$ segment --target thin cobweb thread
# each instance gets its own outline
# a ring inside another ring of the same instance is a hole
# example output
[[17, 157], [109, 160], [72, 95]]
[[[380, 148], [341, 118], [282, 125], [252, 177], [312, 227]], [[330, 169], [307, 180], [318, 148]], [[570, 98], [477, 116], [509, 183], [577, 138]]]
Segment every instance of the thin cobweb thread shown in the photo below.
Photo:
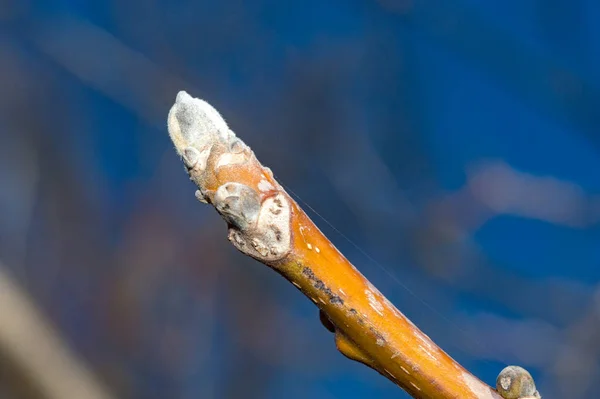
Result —
[[[428, 309], [465, 336], [468, 336], [468, 332], [450, 319], [418, 295], [405, 284], [401, 282], [399, 278], [386, 267], [380, 263], [354, 242], [311, 206], [289, 187], [282, 183], [278, 176], [273, 175], [285, 189], [295, 197], [305, 206], [345, 240], [349, 243], [372, 263], [374, 264], [383, 271], [397, 284]], [[475, 342], [480, 349], [487, 350], [485, 345], [480, 341], [474, 338], [473, 342]], [[462, 352], [465, 351], [461, 349], [456, 345], [452, 345]], [[489, 363], [489, 361], [485, 359], [480, 359], [487, 363]]]

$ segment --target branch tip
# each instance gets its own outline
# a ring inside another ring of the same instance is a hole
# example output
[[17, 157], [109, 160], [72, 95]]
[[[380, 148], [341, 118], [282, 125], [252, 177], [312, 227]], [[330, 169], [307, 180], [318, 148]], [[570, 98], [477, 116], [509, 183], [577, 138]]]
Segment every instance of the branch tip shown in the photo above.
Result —
[[270, 170], [259, 163], [250, 148], [231, 131], [222, 117], [211, 105], [202, 100], [192, 97], [184, 91], [180, 91], [169, 113], [168, 126], [170, 136], [185, 165], [191, 180], [199, 187], [194, 196], [203, 203], [211, 203], [226, 221], [229, 227], [229, 239], [240, 251], [261, 261], [272, 263], [281, 259], [290, 252], [291, 244], [290, 218], [291, 214], [290, 200], [283, 190], [275, 181]]
[[178, 153], [182, 156], [187, 148], [192, 147], [201, 152], [207, 145], [211, 145], [216, 142], [229, 143], [235, 135], [231, 131], [223, 118], [216, 109], [206, 102], [200, 99], [194, 98], [184, 91], [180, 91], [177, 96], [176, 100], [169, 113], [168, 118], [168, 127], [169, 133]]

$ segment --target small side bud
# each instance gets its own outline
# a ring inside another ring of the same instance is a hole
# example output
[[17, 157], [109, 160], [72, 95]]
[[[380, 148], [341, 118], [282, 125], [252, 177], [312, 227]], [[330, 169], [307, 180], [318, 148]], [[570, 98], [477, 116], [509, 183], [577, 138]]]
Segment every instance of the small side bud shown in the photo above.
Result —
[[186, 147], [183, 151], [182, 158], [187, 169], [190, 170], [204, 171], [206, 167], [207, 161], [210, 154], [211, 148], [206, 148], [200, 151], [193, 147]]
[[230, 182], [219, 187], [215, 193], [213, 201], [216, 209], [228, 223], [243, 231], [256, 223], [260, 209], [260, 199], [257, 193], [251, 188], [240, 183]]
[[192, 147], [188, 147], [184, 149], [182, 156], [185, 166], [189, 169], [193, 169], [199, 161], [200, 155], [200, 153], [194, 148]]
[[196, 199], [202, 203], [207, 204], [208, 202], [204, 195], [200, 190], [196, 190], [195, 193], [195, 195]]
[[290, 205], [283, 193], [279, 193], [273, 196], [265, 198], [262, 203], [256, 219], [254, 224], [248, 224], [246, 231], [231, 228], [229, 232], [229, 240], [242, 252], [264, 262], [270, 262], [279, 260], [285, 257], [291, 251], [290, 209]]
[[529, 372], [521, 367], [517, 366], [508, 366], [501, 371], [497, 378], [496, 387], [499, 394], [505, 399], [536, 399], [541, 397], [537, 390], [533, 379]]

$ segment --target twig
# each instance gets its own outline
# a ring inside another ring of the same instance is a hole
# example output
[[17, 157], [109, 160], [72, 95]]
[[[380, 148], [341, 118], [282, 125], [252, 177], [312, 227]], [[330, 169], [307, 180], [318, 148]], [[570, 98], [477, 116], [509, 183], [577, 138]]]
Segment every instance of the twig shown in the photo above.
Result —
[[168, 116], [168, 127], [171, 138], [188, 171], [190, 178], [199, 187], [196, 196], [201, 202], [212, 204], [228, 224], [228, 238], [237, 249], [274, 269], [292, 283], [318, 306], [323, 324], [334, 333], [337, 347], [345, 356], [371, 367], [400, 386], [415, 398], [426, 399], [501, 399], [501, 395], [466, 370], [433, 342], [387, 300], [331, 243], [275, 180], [269, 168], [263, 167], [250, 150], [229, 128], [217, 111], [207, 103], [181, 91]]

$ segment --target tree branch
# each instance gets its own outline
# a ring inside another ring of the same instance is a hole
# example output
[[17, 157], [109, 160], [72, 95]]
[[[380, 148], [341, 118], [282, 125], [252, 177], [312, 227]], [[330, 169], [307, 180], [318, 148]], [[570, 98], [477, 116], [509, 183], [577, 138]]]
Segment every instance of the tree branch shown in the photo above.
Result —
[[[228, 224], [228, 238], [237, 249], [272, 268], [292, 283], [319, 307], [322, 322], [334, 334], [337, 347], [345, 356], [369, 366], [397, 384], [416, 399], [501, 399], [501, 395], [466, 370], [433, 342], [387, 300], [332, 244], [277, 182], [269, 169], [261, 165], [253, 153], [229, 128], [217, 111], [207, 103], [182, 91], [178, 95], [168, 117], [169, 134], [188, 171], [190, 178], [199, 187], [196, 196], [201, 202], [212, 204]], [[508, 386], [512, 379], [503, 379], [504, 386]]]

